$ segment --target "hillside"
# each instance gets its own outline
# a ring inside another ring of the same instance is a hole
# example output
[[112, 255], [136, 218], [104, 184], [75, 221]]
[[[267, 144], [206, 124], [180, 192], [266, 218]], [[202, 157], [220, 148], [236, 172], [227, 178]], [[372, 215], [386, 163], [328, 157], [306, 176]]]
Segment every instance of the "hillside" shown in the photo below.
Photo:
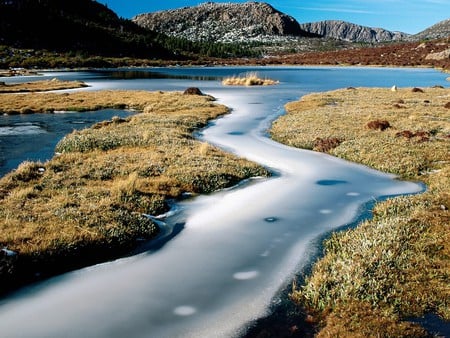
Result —
[[326, 20], [317, 22], [300, 24], [300, 27], [304, 30], [312, 34], [318, 35], [325, 38], [329, 38], [354, 42], [376, 43], [383, 42], [388, 42], [404, 40], [410, 35], [400, 32], [394, 32], [380, 28], [374, 28], [358, 25], [344, 21], [334, 20]]
[[158, 57], [168, 58], [174, 55], [158, 41], [158, 34], [147, 31], [139, 27], [129, 20], [121, 19], [112, 11], [103, 5], [91, 0], [72, 0], [68, 1], [58, 0], [9, 0], [0, 2], [0, 45], [4, 45], [17, 48], [43, 49], [64, 52], [68, 51], [106, 56], [143, 56], [151, 58]]
[[413, 40], [436, 39], [450, 37], [450, 19], [448, 19], [437, 23], [434, 25], [417, 34], [416, 34], [411, 37]]
[[131, 20], [142, 27], [172, 36], [185, 38], [192, 41], [210, 41], [229, 42], [270, 41], [276, 37], [290, 36], [305, 37], [313, 35], [302, 30], [298, 22], [292, 17], [278, 11], [268, 4], [259, 2], [235, 3], [216, 3], [208, 2], [197, 6], [157, 12], [141, 14]]
[[[278, 64], [301, 65], [331, 65], [354, 66], [384, 66], [407, 67], [432, 67], [450, 70], [450, 38], [419, 42], [410, 42], [394, 43], [383, 45], [378, 45], [373, 47], [355, 48], [340, 50], [321, 51], [301, 53], [285, 54], [257, 61], [260, 64]], [[241, 60], [240, 64], [245, 64], [245, 60]]]

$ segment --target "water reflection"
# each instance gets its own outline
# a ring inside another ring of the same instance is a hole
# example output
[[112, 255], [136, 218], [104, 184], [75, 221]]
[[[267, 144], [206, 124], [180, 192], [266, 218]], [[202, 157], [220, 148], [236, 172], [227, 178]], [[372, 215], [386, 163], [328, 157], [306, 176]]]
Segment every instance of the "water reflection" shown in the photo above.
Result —
[[112, 80], [122, 80], [145, 79], [178, 79], [182, 80], [205, 81], [218, 81], [223, 78], [219, 76], [210, 76], [198, 74], [185, 74], [169, 73], [164, 71], [148, 70], [99, 70], [95, 72], [101, 77], [106, 78]]
[[86, 128], [100, 121], [109, 120], [114, 116], [125, 117], [134, 113], [128, 111], [108, 109], [94, 112], [71, 112], [51, 114], [38, 114], [24, 115], [0, 116], [0, 177], [16, 168], [24, 161], [40, 161], [44, 162], [53, 157], [55, 147], [59, 140], [67, 134], [75, 130]]

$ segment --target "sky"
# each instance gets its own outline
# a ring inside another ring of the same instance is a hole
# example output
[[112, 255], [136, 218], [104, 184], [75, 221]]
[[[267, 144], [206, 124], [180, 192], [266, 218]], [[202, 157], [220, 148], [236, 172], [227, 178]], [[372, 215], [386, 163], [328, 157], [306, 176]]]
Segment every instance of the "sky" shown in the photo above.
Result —
[[[450, 0], [327, 0], [303, 1], [299, 0], [267, 0], [263, 2], [268, 3], [278, 10], [293, 17], [300, 23], [312, 22], [326, 20], [341, 20], [365, 26], [382, 28], [393, 31], [399, 31], [411, 34], [418, 33], [443, 20], [450, 18]], [[208, 1], [187, 0], [97, 0], [98, 2], [106, 5], [120, 17], [130, 19], [135, 15], [163, 10], [180, 8], [187, 6], [194, 6]], [[212, 1], [218, 3], [228, 2], [243, 3], [248, 0]]]

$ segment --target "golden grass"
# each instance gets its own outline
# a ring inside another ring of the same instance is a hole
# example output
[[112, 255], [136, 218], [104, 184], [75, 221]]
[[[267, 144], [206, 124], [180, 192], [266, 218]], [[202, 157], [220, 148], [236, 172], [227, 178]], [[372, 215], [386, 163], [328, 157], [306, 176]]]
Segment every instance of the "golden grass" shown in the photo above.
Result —
[[228, 86], [263, 86], [274, 85], [279, 83], [279, 81], [274, 80], [266, 78], [260, 78], [257, 73], [252, 72], [248, 72], [250, 73], [247, 73], [243, 76], [234, 76], [223, 79], [222, 84]]
[[64, 81], [53, 78], [55, 79], [23, 83], [15, 83], [7, 84], [0, 81], [0, 94], [9, 93], [37, 92], [56, 90], [70, 89], [88, 87], [85, 83], [81, 81]]
[[[389, 89], [368, 89], [358, 88], [309, 95], [296, 102], [289, 103], [286, 107], [288, 114], [274, 123], [271, 133], [276, 140], [298, 147], [313, 149], [317, 140], [341, 140], [325, 151], [337, 156], [410, 179], [419, 180], [427, 184], [428, 189], [424, 194], [387, 199], [374, 207], [374, 219], [364, 222], [354, 229], [333, 235], [325, 243], [325, 255], [314, 266], [304, 285], [294, 289], [291, 296], [294, 301], [303, 306], [319, 321], [321, 328], [320, 337], [342, 336], [359, 337], [374, 336], [374, 332], [384, 337], [418, 337], [426, 335], [425, 330], [404, 320], [410, 316], [419, 316], [428, 312], [435, 312], [446, 320], [450, 320], [450, 231], [449, 227], [450, 221], [450, 110], [444, 106], [450, 101], [450, 89], [424, 88], [423, 92], [406, 88], [394, 92]], [[368, 123], [376, 120], [389, 122], [390, 127], [383, 131], [370, 129]]]
[[[24, 94], [13, 109], [18, 110], [32, 106], [36, 107], [35, 111], [61, 110], [82, 105], [86, 109], [121, 105], [144, 111], [126, 119], [114, 118], [110, 121], [99, 123], [91, 128], [71, 133], [58, 143], [57, 150], [60, 154], [45, 163], [25, 162], [16, 170], [0, 179], [0, 247], [5, 247], [18, 253], [17, 270], [45, 265], [49, 261], [64, 265], [69, 256], [79, 261], [95, 247], [98, 257], [107, 252], [114, 256], [120, 253], [119, 249], [134, 247], [138, 238], [151, 238], [158, 233], [158, 228], [142, 214], [160, 214], [168, 210], [167, 200], [179, 198], [184, 192], [196, 194], [210, 192], [233, 185], [246, 178], [270, 175], [264, 168], [193, 139], [192, 132], [196, 129], [205, 126], [208, 121], [228, 112], [226, 107], [214, 103], [212, 98], [207, 96], [182, 95], [181, 93], [106, 91], [65, 94]], [[10, 266], [9, 270], [13, 284], [18, 273]], [[5, 277], [4, 261], [0, 260], [0, 277]]]

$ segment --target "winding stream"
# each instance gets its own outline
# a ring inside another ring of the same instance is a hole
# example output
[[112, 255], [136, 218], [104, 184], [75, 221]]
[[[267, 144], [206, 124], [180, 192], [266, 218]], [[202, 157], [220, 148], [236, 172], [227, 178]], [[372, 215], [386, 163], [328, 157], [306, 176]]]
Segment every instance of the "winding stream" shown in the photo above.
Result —
[[[369, 201], [386, 196], [419, 192], [423, 188], [416, 183], [399, 181], [391, 176], [323, 154], [286, 147], [268, 139], [265, 132], [272, 121], [283, 112], [283, 104], [308, 92], [351, 86], [417, 86], [446, 85], [445, 75], [433, 70], [341, 68], [257, 68], [261, 74], [282, 81], [279, 86], [258, 88], [224, 88], [216, 78], [247, 71], [241, 68], [227, 68], [157, 69], [152, 71], [172, 74], [170, 79], [141, 78], [137, 79], [112, 79], [100, 74], [50, 73], [46, 76], [75, 77], [84, 79], [92, 86], [89, 90], [113, 88], [161, 90], [181, 90], [194, 85], [233, 109], [233, 113], [215, 121], [198, 135], [201, 139], [271, 168], [277, 174], [271, 179], [256, 178], [237, 187], [179, 203], [173, 215], [161, 220], [168, 227], [180, 227], [181, 231], [161, 248], [65, 274], [19, 291], [0, 302], [0, 331], [2, 336], [9, 337], [223, 337], [243, 336], [247, 323], [264, 315], [277, 293], [303, 265], [309, 257], [313, 240], [331, 230], [352, 222], [362, 213], [361, 207]], [[192, 79], [192, 74], [203, 75], [206, 79]]]

